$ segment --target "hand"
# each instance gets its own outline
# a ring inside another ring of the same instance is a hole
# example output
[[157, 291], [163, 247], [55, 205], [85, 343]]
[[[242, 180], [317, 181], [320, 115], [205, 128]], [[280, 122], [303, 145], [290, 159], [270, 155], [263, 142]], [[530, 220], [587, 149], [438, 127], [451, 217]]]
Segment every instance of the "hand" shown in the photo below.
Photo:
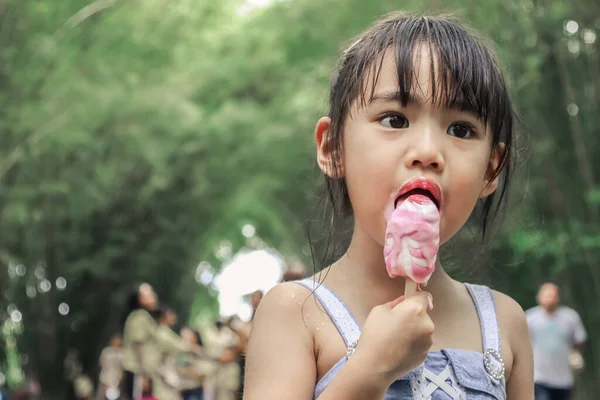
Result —
[[406, 298], [403, 296], [393, 301], [373, 308], [366, 320], [353, 358], [361, 358], [357, 364], [361, 365], [387, 388], [395, 380], [420, 366], [425, 360], [432, 343], [432, 337], [435, 327], [427, 312], [432, 308], [432, 296], [426, 292], [419, 292]]

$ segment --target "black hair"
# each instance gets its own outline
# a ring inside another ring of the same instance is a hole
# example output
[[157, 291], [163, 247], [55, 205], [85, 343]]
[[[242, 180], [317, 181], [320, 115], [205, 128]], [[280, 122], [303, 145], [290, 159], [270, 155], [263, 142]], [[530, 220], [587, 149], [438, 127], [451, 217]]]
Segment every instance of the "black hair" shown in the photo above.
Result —
[[187, 329], [187, 330], [191, 331], [195, 338], [196, 342], [199, 346], [204, 346], [200, 332], [196, 329], [193, 328], [189, 326], [182, 326], [181, 331], [180, 329], [180, 334], [183, 329]]
[[121, 326], [124, 327], [128, 316], [134, 311], [143, 308], [140, 303], [139, 296], [140, 289], [143, 283], [134, 283], [131, 287], [127, 296], [125, 308], [124, 312], [122, 316]]
[[202, 346], [204, 346], [202, 339], [202, 337], [199, 331], [195, 329], [192, 329], [192, 331], [196, 339], [196, 341], [197, 345]]
[[177, 315], [176, 311], [171, 307], [167, 305], [161, 305], [159, 308], [159, 318], [163, 318], [167, 316], [168, 314]]
[[[490, 180], [499, 179], [498, 189], [486, 198], [479, 201], [475, 209], [475, 216], [479, 217], [482, 239], [485, 240], [491, 222], [507, 198], [514, 148], [513, 144], [516, 119], [503, 74], [492, 52], [477, 36], [452, 17], [415, 15], [404, 13], [392, 13], [375, 22], [370, 28], [356, 38], [348, 49], [343, 52], [331, 81], [329, 95], [329, 115], [331, 122], [327, 138], [331, 147], [333, 176], [340, 176], [343, 147], [344, 123], [355, 101], [359, 101], [362, 107], [371, 101], [380, 72], [385, 51], [394, 50], [399, 86], [398, 90], [401, 104], [407, 106], [414, 90], [414, 55], [420, 44], [427, 46], [433, 64], [438, 60], [437, 65], [431, 65], [432, 102], [438, 106], [459, 107], [475, 112], [492, 132], [492, 149], [497, 148], [501, 142], [504, 147], [498, 167], [491, 173]], [[327, 256], [339, 257], [340, 247], [347, 246], [347, 238], [345, 234], [352, 223], [353, 212], [345, 179], [325, 176], [324, 188], [319, 205], [325, 208], [325, 219], [329, 225], [329, 233], [326, 245], [324, 264], [329, 263]]]

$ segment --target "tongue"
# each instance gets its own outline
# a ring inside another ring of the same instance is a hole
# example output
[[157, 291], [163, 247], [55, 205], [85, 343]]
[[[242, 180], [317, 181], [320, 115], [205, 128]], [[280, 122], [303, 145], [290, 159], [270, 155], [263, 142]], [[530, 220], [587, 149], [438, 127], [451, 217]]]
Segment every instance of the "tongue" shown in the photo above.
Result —
[[420, 194], [413, 194], [408, 197], [405, 201], [409, 201], [413, 203], [421, 205], [425, 205], [430, 203], [435, 205], [435, 204], [428, 196]]

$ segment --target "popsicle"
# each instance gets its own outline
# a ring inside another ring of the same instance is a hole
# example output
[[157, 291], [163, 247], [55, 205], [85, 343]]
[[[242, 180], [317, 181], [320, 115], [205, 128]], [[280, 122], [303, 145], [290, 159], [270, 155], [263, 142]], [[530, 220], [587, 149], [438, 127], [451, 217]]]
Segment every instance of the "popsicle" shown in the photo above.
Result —
[[394, 209], [387, 224], [385, 238], [384, 255], [387, 272], [391, 278], [401, 276], [406, 278], [405, 296], [407, 296], [419, 289], [419, 285], [426, 285], [434, 270], [439, 248], [439, 233], [440, 215], [437, 206], [429, 197], [419, 194], [415, 194], [408, 197]]

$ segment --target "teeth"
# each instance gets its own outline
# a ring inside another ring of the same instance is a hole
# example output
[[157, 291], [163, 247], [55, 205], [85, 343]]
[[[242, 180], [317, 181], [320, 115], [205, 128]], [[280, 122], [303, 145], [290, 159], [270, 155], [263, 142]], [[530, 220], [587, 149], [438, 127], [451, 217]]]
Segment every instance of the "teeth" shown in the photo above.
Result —
[[386, 240], [386, 246], [393, 246], [394, 242], [394, 238], [392, 237], [388, 237]]

